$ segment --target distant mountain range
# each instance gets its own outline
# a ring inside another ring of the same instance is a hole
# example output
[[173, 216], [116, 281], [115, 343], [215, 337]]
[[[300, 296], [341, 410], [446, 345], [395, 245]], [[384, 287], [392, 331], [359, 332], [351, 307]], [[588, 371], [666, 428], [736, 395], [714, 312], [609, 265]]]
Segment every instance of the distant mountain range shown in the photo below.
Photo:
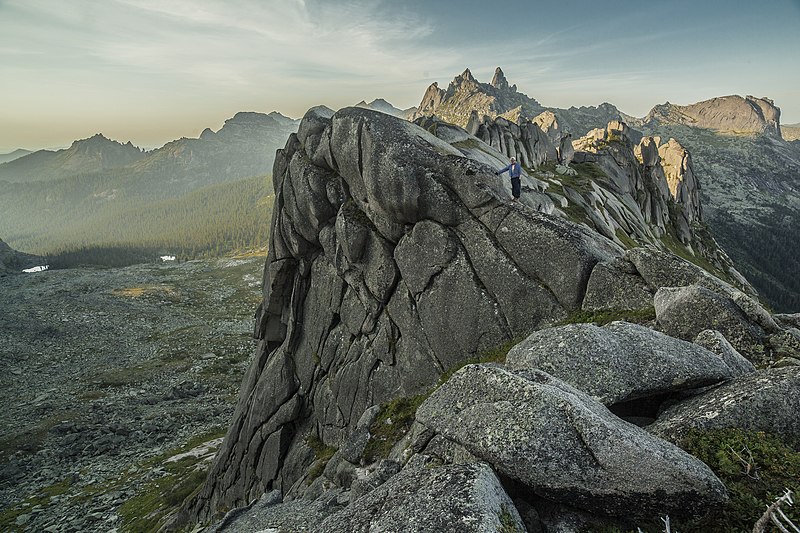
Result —
[[[173, 141], [158, 149], [147, 152], [129, 143], [123, 144], [99, 135], [76, 141], [67, 149], [55, 151], [41, 150], [0, 165], [0, 234], [17, 248], [42, 254], [64, 249], [102, 243], [106, 245], [118, 242], [148, 244], [163, 242], [165, 235], [179, 235], [177, 226], [187, 225], [207, 234], [196, 243], [184, 242], [189, 249], [215, 248], [210, 231], [201, 230], [200, 218], [222, 220], [221, 211], [240, 221], [248, 229], [234, 230], [227, 243], [216, 243], [224, 247], [233, 242], [247, 242], [243, 232], [258, 240], [251, 218], [242, 214], [245, 205], [255, 205], [260, 198], [247, 198], [234, 201], [224, 194], [236, 189], [250, 195], [257, 186], [259, 196], [271, 194], [271, 183], [260, 186], [244, 179], [271, 174], [276, 150], [284, 146], [289, 135], [297, 130], [298, 121], [274, 112], [269, 114], [242, 112], [229, 119], [219, 131], [204, 130], [198, 139], [184, 138]], [[219, 191], [214, 195], [190, 195], [194, 192], [230, 183], [228, 191]], [[134, 227], [147, 229], [145, 236], [132, 231]], [[229, 202], [219, 206], [215, 200], [224, 196]], [[182, 242], [173, 240], [168, 243], [171, 250]], [[183, 218], [175, 218], [174, 209], [184, 213]]]
[[72, 175], [98, 172], [128, 165], [145, 157], [144, 151], [130, 143], [123, 144], [109, 139], [98, 133], [90, 138], [74, 141], [70, 148], [56, 151], [44, 150], [33, 152], [0, 165], [0, 181], [18, 182], [20, 183], [56, 179]]
[[786, 124], [781, 126], [781, 133], [783, 138], [788, 141], [795, 141], [800, 140], [800, 123], [796, 123], [794, 124]]
[[70, 148], [56, 151], [42, 150], [31, 153], [0, 165], [0, 181], [20, 183], [61, 179], [81, 174], [85, 175], [123, 169], [131, 176], [153, 172], [174, 178], [178, 176], [192, 181], [188, 188], [270, 173], [275, 151], [284, 145], [288, 135], [296, 130], [299, 122], [274, 112], [269, 114], [241, 112], [226, 121], [218, 133], [206, 128], [197, 139], [183, 138], [170, 142], [160, 148], [147, 152], [129, 142], [125, 144], [111, 140], [99, 133], [87, 139], [74, 141]]
[[0, 164], [11, 161], [32, 153], [30, 150], [21, 149], [17, 149], [7, 154], [0, 154]]
[[380, 98], [368, 103], [363, 100], [356, 104], [355, 107], [369, 109], [405, 119], [410, 119], [417, 110], [417, 107], [413, 107], [403, 110], [395, 107], [385, 100]]
[[[705, 220], [739, 268], [778, 311], [800, 309], [800, 282], [794, 272], [800, 271], [795, 234], [800, 224], [800, 140], [800, 124], [780, 125], [780, 111], [769, 98], [726, 96], [684, 106], [667, 103], [656, 105], [645, 117], [632, 117], [610, 103], [564, 109], [547, 107], [517, 89], [498, 66], [490, 83], [478, 82], [467, 68], [442, 90], [436, 82], [426, 90], [417, 108], [400, 109], [383, 99], [357, 102], [357, 106], [409, 119], [430, 116], [467, 128], [472, 118], [501, 117], [516, 123], [535, 121], [557, 142], [562, 134], [571, 133], [574, 140], [595, 128], [605, 128], [609, 121], [620, 120], [635, 128], [630, 134], [677, 138], [691, 153], [700, 184]], [[41, 251], [65, 236], [64, 230], [87, 220], [114, 220], [110, 213], [182, 196], [205, 187], [271, 173], [276, 149], [283, 147], [289, 134], [296, 131], [300, 122], [275, 112], [269, 113], [236, 113], [217, 133], [207, 128], [197, 139], [181, 138], [149, 152], [96, 135], [73, 143], [67, 150], [34, 152], [0, 164], [0, 234], [19, 248]], [[89, 243], [92, 235], [84, 235], [82, 240]], [[58, 235], [48, 235], [56, 227]]]
[[800, 136], [798, 125], [780, 126], [780, 109], [768, 98], [725, 96], [685, 106], [668, 103], [655, 106], [644, 118], [633, 117], [606, 103], [596, 107], [547, 108], [509, 83], [501, 69], [497, 68], [491, 83], [481, 83], [467, 70], [453, 79], [445, 90], [434, 83], [426, 90], [414, 117], [431, 116], [465, 127], [477, 117], [502, 117], [520, 124], [532, 121], [557, 129], [556, 136], [571, 133], [574, 140], [595, 128], [605, 128], [610, 120], [620, 120], [637, 129], [639, 137], [646, 135], [677, 139], [690, 152], [701, 187], [700, 191], [706, 223], [740, 269], [776, 310], [800, 311], [800, 262], [796, 235], [800, 227], [800, 142], [794, 140]]

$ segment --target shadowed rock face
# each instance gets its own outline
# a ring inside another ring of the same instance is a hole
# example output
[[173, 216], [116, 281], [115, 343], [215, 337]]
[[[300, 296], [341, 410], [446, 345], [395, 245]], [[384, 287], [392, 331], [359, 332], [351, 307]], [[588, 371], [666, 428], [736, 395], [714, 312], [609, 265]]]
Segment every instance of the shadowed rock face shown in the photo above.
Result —
[[257, 314], [255, 335], [260, 341], [256, 357], [244, 381], [234, 420], [203, 490], [187, 509], [193, 518], [205, 519], [218, 509], [242, 505], [270, 489], [286, 490], [302, 475], [314, 457], [303, 439], [312, 431], [328, 444], [341, 445], [367, 406], [418, 392], [436, 381], [441, 373], [480, 351], [527, 333], [580, 307], [592, 267], [622, 254], [616, 245], [581, 226], [519, 206], [509, 206], [500, 200], [506, 193], [492, 168], [464, 157], [460, 151], [417, 126], [380, 113], [351, 107], [335, 114], [323, 108], [311, 109], [275, 160], [274, 177], [276, 195], [269, 255], [265, 269], [264, 300]]

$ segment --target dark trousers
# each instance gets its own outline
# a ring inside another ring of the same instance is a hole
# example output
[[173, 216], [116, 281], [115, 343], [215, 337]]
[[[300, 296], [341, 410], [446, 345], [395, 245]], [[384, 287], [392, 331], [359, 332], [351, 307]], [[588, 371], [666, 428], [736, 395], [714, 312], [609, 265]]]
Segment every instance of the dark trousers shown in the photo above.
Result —
[[518, 177], [512, 177], [511, 179], [512, 191], [512, 196], [517, 199], [520, 197], [520, 178]]

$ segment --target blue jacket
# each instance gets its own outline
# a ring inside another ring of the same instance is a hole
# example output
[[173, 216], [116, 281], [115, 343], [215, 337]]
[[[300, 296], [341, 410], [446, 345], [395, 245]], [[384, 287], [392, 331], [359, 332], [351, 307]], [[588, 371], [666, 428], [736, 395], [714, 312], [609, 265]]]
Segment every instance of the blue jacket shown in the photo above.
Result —
[[502, 169], [497, 171], [498, 175], [503, 173], [509, 170], [510, 178], [519, 178], [521, 174], [521, 166], [519, 162], [515, 162]]

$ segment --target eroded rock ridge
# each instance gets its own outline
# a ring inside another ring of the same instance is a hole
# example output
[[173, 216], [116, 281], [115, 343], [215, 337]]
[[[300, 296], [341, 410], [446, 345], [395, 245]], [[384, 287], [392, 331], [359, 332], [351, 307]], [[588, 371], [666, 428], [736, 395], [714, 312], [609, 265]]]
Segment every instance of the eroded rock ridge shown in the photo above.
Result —
[[[664, 237], [695, 261], [727, 258], [711, 239], [704, 244], [711, 253], [692, 255], [704, 241], [695, 230], [702, 217], [689, 156], [676, 145], [648, 137], [635, 146], [624, 123], [616, 121], [582, 139], [556, 145], [548, 136], [556, 127], [547, 115], [522, 127], [504, 118], [474, 118], [470, 130], [431, 118], [419, 119], [419, 126], [371, 110], [313, 108], [277, 156], [273, 175], [276, 196], [262, 302], [256, 317], [257, 352], [242, 387], [234, 419], [203, 488], [185, 507], [181, 519], [207, 521], [222, 511], [264, 500], [256, 512], [260, 526], [286, 531], [365, 531], [403, 522], [416, 531], [495, 531], [498, 526], [532, 531], [576, 511], [614, 525], [628, 517], [652, 518], [660, 513], [693, 516], [726, 503], [726, 489], [707, 466], [668, 441], [703, 416], [690, 399], [673, 407], [658, 433], [638, 428], [659, 421], [661, 403], [706, 394], [734, 414], [719, 418], [721, 424], [737, 425], [736, 404], [706, 388], [725, 383], [766, 384], [748, 361], [765, 365], [796, 350], [800, 332], [771, 317], [732, 268], [715, 270], [725, 280], [669, 252]], [[385, 406], [398, 397], [411, 406], [425, 400], [398, 437], [379, 453], [372, 448], [381, 425], [399, 424], [399, 412], [387, 418]], [[579, 312], [638, 312], [647, 327], [618, 322], [606, 327], [552, 327]], [[507, 181], [494, 175], [511, 153], [528, 158], [522, 203], [510, 203]], [[506, 342], [527, 337], [502, 364], [468, 365], [430, 394], [441, 375]], [[782, 403], [766, 390], [759, 399], [775, 402], [774, 417], [792, 416], [777, 406], [795, 406], [796, 393], [781, 384]], [[435, 495], [441, 506], [428, 506], [415, 493]], [[796, 369], [779, 374], [780, 383], [793, 383]], [[235, 516], [223, 523], [219, 531], [235, 531]], [[796, 424], [778, 420], [775, 426], [796, 432]], [[726, 309], [731, 319], [717, 322], [716, 309]], [[681, 315], [674, 303], [686, 301], [689, 314]]]

